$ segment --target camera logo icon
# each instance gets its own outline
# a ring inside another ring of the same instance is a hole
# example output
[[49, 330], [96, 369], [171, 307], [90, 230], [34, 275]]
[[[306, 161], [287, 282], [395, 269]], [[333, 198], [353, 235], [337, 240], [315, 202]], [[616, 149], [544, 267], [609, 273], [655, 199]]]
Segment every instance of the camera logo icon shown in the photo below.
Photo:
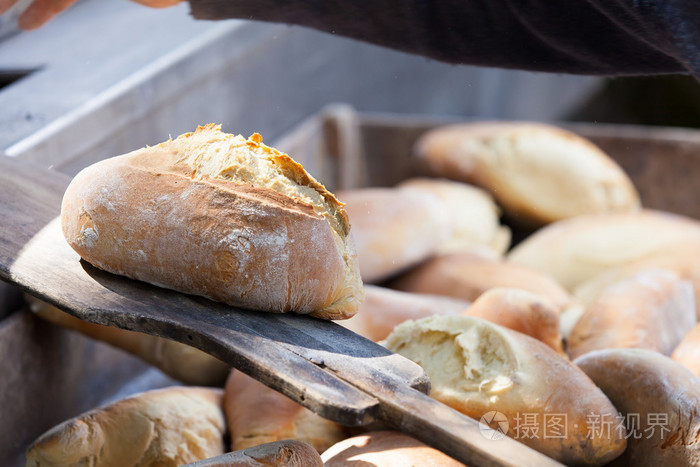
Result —
[[486, 439], [493, 440], [499, 440], [505, 437], [509, 428], [509, 423], [507, 418], [503, 413], [496, 411], [491, 411], [484, 414], [479, 421], [479, 426], [480, 432]]

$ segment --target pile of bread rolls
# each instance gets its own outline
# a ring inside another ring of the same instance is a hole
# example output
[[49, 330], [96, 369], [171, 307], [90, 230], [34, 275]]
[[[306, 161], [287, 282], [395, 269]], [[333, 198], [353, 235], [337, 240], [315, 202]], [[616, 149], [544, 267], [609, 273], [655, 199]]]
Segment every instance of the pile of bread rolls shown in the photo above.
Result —
[[[277, 311], [296, 311], [324, 318], [345, 318], [338, 323], [420, 364], [431, 380], [431, 397], [567, 465], [680, 466], [700, 465], [700, 292], [700, 221], [644, 208], [632, 181], [614, 161], [592, 143], [565, 130], [541, 124], [499, 122], [462, 124], [437, 128], [421, 136], [414, 146], [418, 176], [393, 187], [360, 188], [331, 194], [283, 160], [298, 182], [322, 194], [311, 196], [312, 210], [304, 211], [299, 193], [293, 203], [268, 194], [260, 198], [261, 187], [245, 191], [247, 208], [292, 209], [311, 216], [315, 227], [327, 223], [326, 247], [338, 268], [332, 287], [317, 288], [306, 297], [298, 284], [287, 284], [304, 309], [296, 310], [284, 296], [276, 302]], [[32, 307], [40, 316], [131, 351], [189, 385], [218, 386], [228, 374], [225, 389], [185, 387], [143, 393], [84, 414], [45, 433], [27, 452], [28, 465], [99, 465], [176, 465], [211, 458], [205, 465], [297, 465], [358, 466], [463, 465], [444, 454], [398, 432], [351, 429], [323, 419], [271, 389], [203, 354], [119, 330], [117, 334], [81, 323], [35, 302]], [[236, 180], [227, 167], [197, 155], [182, 160], [211, 176]], [[258, 145], [221, 137], [212, 126], [202, 128], [205, 138], [248, 147], [279, 157]], [[90, 243], [92, 232], [76, 220], [73, 238], [83, 249]], [[153, 354], [187, 355], [193, 366], [171, 365]], [[131, 169], [144, 165], [141, 152], [128, 158]], [[180, 165], [165, 169], [159, 161], [161, 173], [187, 172]], [[514, 246], [512, 232], [525, 232], [528, 236]], [[258, 253], [269, 263], [278, 250]], [[228, 301], [241, 306], [240, 299], [229, 291]], [[275, 178], [265, 188], [281, 183]]]

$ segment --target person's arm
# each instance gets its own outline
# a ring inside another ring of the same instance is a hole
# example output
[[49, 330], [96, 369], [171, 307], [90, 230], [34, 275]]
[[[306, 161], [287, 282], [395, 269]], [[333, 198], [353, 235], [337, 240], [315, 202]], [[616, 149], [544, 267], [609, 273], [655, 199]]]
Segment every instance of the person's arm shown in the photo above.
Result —
[[204, 19], [240, 18], [303, 25], [327, 32], [350, 37], [448, 62], [530, 70], [602, 75], [618, 75], [690, 73], [700, 76], [700, 0], [498, 0], [373, 0], [369, 3], [344, 0], [190, 0], [193, 17]]
[[[53, 18], [73, 5], [78, 0], [34, 0], [21, 15], [19, 18], [19, 28], [26, 30], [30, 30], [39, 28], [48, 22]], [[176, 5], [183, 0], [132, 0], [132, 1], [154, 8], [162, 8]], [[0, 16], [17, 3], [19, 0], [0, 0]]]

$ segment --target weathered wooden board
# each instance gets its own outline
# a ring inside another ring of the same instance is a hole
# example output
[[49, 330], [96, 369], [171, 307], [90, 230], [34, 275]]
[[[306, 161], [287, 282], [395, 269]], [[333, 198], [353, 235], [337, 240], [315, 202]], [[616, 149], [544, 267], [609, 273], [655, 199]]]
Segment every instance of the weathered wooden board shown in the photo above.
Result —
[[285, 394], [320, 415], [347, 425], [362, 425], [380, 419], [471, 465], [560, 465], [550, 459], [509, 438], [493, 441], [482, 436], [477, 422], [426, 396], [428, 381], [420, 367], [398, 355], [331, 322], [298, 315], [244, 311], [196, 297], [181, 294], [101, 271], [82, 261], [63, 239], [58, 218], [60, 199], [68, 181], [65, 177], [6, 158], [0, 158], [0, 277], [84, 320], [162, 336], [200, 348]]

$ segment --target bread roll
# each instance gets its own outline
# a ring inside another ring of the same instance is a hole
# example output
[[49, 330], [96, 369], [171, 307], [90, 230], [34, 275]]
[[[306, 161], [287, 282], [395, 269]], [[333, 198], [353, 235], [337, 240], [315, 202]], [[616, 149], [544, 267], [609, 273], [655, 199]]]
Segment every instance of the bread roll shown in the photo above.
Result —
[[700, 377], [700, 323], [691, 329], [684, 337], [672, 353], [671, 358], [685, 366], [689, 369], [696, 375]]
[[446, 179], [412, 178], [403, 182], [397, 186], [422, 190], [437, 195], [442, 201], [448, 211], [452, 226], [452, 232], [446, 243], [440, 246], [439, 253], [446, 253], [467, 250], [472, 247], [479, 246], [491, 247], [497, 253], [502, 254], [509, 248], [511, 233], [508, 227], [500, 225], [500, 210], [490, 195], [486, 191], [471, 185]]
[[549, 300], [536, 294], [521, 289], [496, 287], [488, 290], [476, 299], [473, 304], [462, 312], [463, 315], [484, 319], [491, 322], [519, 332], [534, 338], [542, 342], [559, 353], [565, 356], [560, 328], [559, 310]]
[[514, 248], [506, 257], [510, 262], [534, 268], [549, 274], [568, 290], [572, 290], [578, 285], [610, 268], [675, 249], [681, 244], [695, 248], [700, 247], [700, 222], [687, 217], [653, 210], [643, 210], [635, 213], [603, 214], [582, 216], [548, 225], [531, 235]]
[[544, 224], [581, 215], [602, 212], [625, 212], [636, 210], [640, 204], [638, 193], [628, 177], [617, 163], [589, 141], [565, 130], [547, 125], [532, 123], [498, 122], [484, 122], [452, 125], [436, 128], [422, 136], [416, 143], [416, 152], [433, 174], [480, 185], [490, 191], [507, 213], [516, 220], [526, 224]]
[[509, 427], [502, 432], [547, 455], [566, 464], [600, 465], [613, 459], [622, 453], [625, 447], [624, 429], [598, 435], [587, 430], [586, 419], [591, 413], [616, 419], [617, 411], [601, 391], [572, 363], [541, 342], [519, 333], [478, 318], [462, 316], [435, 316], [400, 324], [387, 339], [386, 347], [420, 364], [430, 379], [432, 397], [477, 420], [489, 412], [496, 411], [506, 417]]
[[407, 188], [367, 188], [337, 192], [338, 197], [345, 205], [345, 209], [352, 225], [362, 280], [367, 283], [376, 283], [419, 263], [434, 255], [449, 238], [452, 224], [448, 212], [439, 198], [435, 195], [424, 191]]
[[368, 339], [378, 342], [386, 338], [398, 324], [411, 319], [418, 319], [437, 314], [458, 314], [469, 307], [470, 302], [443, 296], [403, 292], [372, 285], [364, 285], [365, 299], [358, 313], [350, 319], [337, 322], [341, 325]]
[[573, 292], [574, 297], [584, 303], [589, 303], [605, 288], [623, 279], [628, 278], [646, 269], [664, 269], [676, 273], [680, 278], [690, 281], [693, 285], [695, 300], [695, 309], [700, 321], [700, 243], [694, 244], [684, 243], [670, 246], [657, 253], [646, 256], [640, 259], [611, 268], [578, 285]]
[[588, 305], [587, 309], [577, 322], [568, 338], [568, 352], [574, 358], [594, 350], [609, 348], [644, 348], [669, 355], [684, 336], [697, 323], [692, 285], [688, 282], [681, 279], [673, 272], [657, 269], [646, 270], [603, 289], [598, 297]]
[[221, 408], [222, 390], [191, 387], [172, 387], [138, 394], [85, 413], [54, 427], [36, 440], [27, 451], [27, 466], [99, 465], [107, 467], [136, 466], [174, 466], [219, 455], [224, 453], [223, 437], [225, 428], [224, 416]]
[[32, 312], [44, 319], [55, 324], [81, 333], [92, 338], [102, 341], [126, 351], [140, 358], [162, 371], [169, 376], [184, 383], [194, 385], [223, 387], [230, 369], [228, 365], [200, 350], [178, 342], [159, 337], [109, 326], [85, 322], [46, 303], [28, 295], [26, 299]]
[[207, 125], [173, 140], [99, 162], [83, 170], [73, 179], [64, 196], [61, 217], [64, 236], [81, 257], [98, 268], [183, 292], [203, 296], [235, 306], [263, 311], [308, 313], [320, 318], [341, 319], [353, 315], [361, 300], [361, 282], [354, 252], [349, 243], [350, 226], [342, 206], [335, 197], [287, 155], [264, 145], [258, 133], [246, 139], [221, 132], [219, 126]]
[[280, 393], [249, 377], [239, 371], [232, 371], [226, 383], [224, 399], [224, 406], [231, 442], [231, 449], [239, 450], [270, 442], [292, 439], [306, 442], [313, 446], [319, 453], [348, 436], [341, 425], [319, 416]]
[[556, 281], [546, 274], [529, 267], [507, 262], [495, 257], [472, 252], [464, 252], [438, 256], [427, 261], [388, 283], [388, 287], [407, 292], [444, 295], [472, 302], [489, 289], [496, 287], [516, 288], [535, 293], [551, 301], [560, 311], [571, 305], [571, 296]]
[[185, 467], [323, 467], [323, 462], [318, 452], [307, 443], [293, 440], [283, 440], [260, 445], [189, 464]]
[[464, 465], [443, 453], [403, 433], [394, 431], [376, 431], [344, 440], [335, 445], [322, 454], [325, 467], [403, 467], [426, 466], [455, 467], [464, 467]]
[[622, 414], [628, 430], [627, 449], [613, 465], [643, 467], [673, 466], [678, 467], [700, 465], [700, 418], [697, 411], [700, 406], [700, 379], [683, 366], [667, 357], [655, 352], [643, 349], [606, 349], [588, 353], [574, 361], [604, 392]]

